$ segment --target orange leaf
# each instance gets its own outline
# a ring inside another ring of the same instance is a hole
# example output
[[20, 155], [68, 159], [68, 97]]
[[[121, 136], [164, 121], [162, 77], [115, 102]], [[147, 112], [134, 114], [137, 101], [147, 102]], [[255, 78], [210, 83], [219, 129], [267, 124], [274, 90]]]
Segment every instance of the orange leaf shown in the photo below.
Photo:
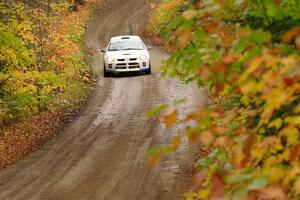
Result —
[[221, 136], [223, 137], [218, 137], [215, 143], [216, 146], [221, 147], [226, 147], [227, 139], [228, 138]]
[[207, 19], [208, 18], [214, 17], [214, 13], [211, 13], [208, 12], [204, 13], [202, 17]]
[[223, 57], [223, 59], [224, 63], [229, 64], [231, 64], [235, 62], [236, 58], [237, 57], [233, 54], [229, 53]]
[[297, 27], [296, 27], [290, 30], [283, 35], [283, 42], [288, 44], [297, 36], [300, 31], [300, 26], [299, 26]]
[[215, 95], [217, 95], [217, 97], [220, 93], [221, 92], [222, 92], [224, 88], [224, 84], [223, 84], [219, 82], [218, 81], [215, 85]]
[[174, 109], [170, 110], [169, 111], [163, 118], [163, 121], [166, 127], [168, 128], [172, 127], [175, 123], [178, 115], [178, 112]]
[[214, 131], [219, 134], [222, 135], [223, 135], [227, 132], [227, 128], [224, 126], [218, 126], [214, 128]]
[[262, 199], [284, 199], [284, 200], [288, 199], [288, 198], [285, 193], [285, 192], [281, 186], [279, 185], [272, 185], [266, 188], [261, 189], [259, 192], [259, 197]]
[[212, 184], [211, 193], [211, 197], [210, 199], [214, 200], [218, 200], [223, 198], [225, 194], [224, 189], [224, 183], [220, 174], [216, 173], [215, 172], [212, 176]]
[[242, 166], [246, 166], [246, 163], [247, 165], [249, 158], [250, 160], [251, 150], [252, 146], [253, 146], [255, 138], [253, 134], [249, 134], [247, 138], [246, 143], [243, 149], [244, 158], [242, 162]]
[[198, 137], [198, 135], [194, 132], [190, 134], [189, 133], [188, 138], [189, 144], [193, 144], [197, 141]]
[[179, 146], [181, 142], [181, 136], [177, 136], [173, 137], [173, 138], [171, 142], [171, 148], [174, 149], [178, 149]]
[[208, 66], [203, 66], [199, 71], [199, 76], [204, 80], [208, 80], [212, 74]]
[[157, 153], [151, 157], [148, 161], [148, 165], [151, 167], [154, 167], [159, 159], [160, 159], [161, 155], [161, 153]]
[[225, 72], [227, 71], [227, 65], [223, 62], [220, 62], [216, 63], [216, 64], [215, 68], [218, 73]]
[[296, 145], [292, 146], [292, 147], [290, 151], [290, 154], [289, 161], [291, 165], [296, 159], [297, 161], [299, 149], [299, 145]]
[[199, 185], [202, 185], [206, 178], [207, 178], [208, 170], [206, 169], [204, 169], [199, 172], [195, 174], [194, 179], [195, 183]]
[[295, 44], [297, 49], [300, 49], [300, 35], [298, 35], [295, 40]]
[[207, 146], [211, 145], [214, 140], [214, 137], [211, 131], [208, 130], [206, 131], [202, 133], [201, 132], [200, 138], [201, 142], [205, 145]]
[[184, 118], [184, 122], [193, 121], [191, 120], [196, 120], [200, 117], [199, 116], [197, 113], [193, 112], [194, 113], [190, 113]]
[[212, 34], [217, 32], [218, 28], [218, 23], [214, 22], [210, 22], [210, 23], [205, 24], [203, 28], [207, 33]]
[[300, 192], [300, 178], [298, 178], [294, 184], [294, 188], [299, 194]]
[[230, 111], [226, 113], [225, 117], [223, 119], [222, 123], [223, 125], [227, 125], [229, 123], [237, 117], [237, 114], [235, 109], [234, 109], [230, 110]]
[[275, 48], [270, 48], [272, 49], [268, 49], [268, 52], [271, 54], [276, 55], [282, 53], [282, 50]]
[[191, 38], [191, 31], [189, 30], [187, 31], [186, 31], [181, 35], [179, 36], [178, 40], [178, 44], [181, 49], [185, 48], [188, 44]]

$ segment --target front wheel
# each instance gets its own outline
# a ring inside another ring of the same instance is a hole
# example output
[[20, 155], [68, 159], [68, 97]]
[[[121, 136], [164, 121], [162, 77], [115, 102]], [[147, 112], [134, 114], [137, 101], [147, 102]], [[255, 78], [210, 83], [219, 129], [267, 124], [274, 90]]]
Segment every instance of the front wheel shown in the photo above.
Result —
[[111, 74], [107, 71], [105, 67], [105, 63], [103, 63], [103, 67], [104, 77], [109, 77], [110, 75]]
[[151, 70], [151, 62], [149, 65], [149, 70], [147, 72], [146, 70], [146, 74], [151, 74], [152, 73]]

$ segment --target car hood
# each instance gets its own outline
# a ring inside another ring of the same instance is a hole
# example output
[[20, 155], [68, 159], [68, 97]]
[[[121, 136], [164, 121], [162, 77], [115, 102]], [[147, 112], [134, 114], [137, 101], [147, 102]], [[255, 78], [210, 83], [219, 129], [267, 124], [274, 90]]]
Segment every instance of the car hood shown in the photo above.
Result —
[[147, 50], [128, 50], [124, 51], [110, 51], [106, 52], [105, 57], [113, 56], [113, 57], [117, 59], [120, 58], [137, 58], [141, 56], [142, 55], [147, 55], [145, 56], [149, 57], [149, 54]]

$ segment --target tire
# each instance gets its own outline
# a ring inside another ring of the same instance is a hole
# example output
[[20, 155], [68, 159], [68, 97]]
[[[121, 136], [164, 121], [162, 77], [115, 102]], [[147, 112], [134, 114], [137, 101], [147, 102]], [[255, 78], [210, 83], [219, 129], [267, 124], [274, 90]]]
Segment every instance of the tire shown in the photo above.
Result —
[[151, 62], [149, 65], [149, 70], [147, 72], [146, 70], [146, 74], [150, 75], [152, 73], [151, 70]]
[[103, 63], [103, 69], [104, 77], [109, 77], [110, 75], [109, 71], [108, 73], [105, 67], [105, 63]]

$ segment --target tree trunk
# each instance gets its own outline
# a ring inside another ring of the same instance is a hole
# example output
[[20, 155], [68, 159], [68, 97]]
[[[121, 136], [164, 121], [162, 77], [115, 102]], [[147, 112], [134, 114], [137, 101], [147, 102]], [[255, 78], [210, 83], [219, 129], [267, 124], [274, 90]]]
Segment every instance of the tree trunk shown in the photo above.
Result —
[[78, 6], [81, 5], [81, 6], [85, 5], [85, 1], [83, 0], [74, 0], [74, 3], [71, 8], [73, 11], [78, 11]]

